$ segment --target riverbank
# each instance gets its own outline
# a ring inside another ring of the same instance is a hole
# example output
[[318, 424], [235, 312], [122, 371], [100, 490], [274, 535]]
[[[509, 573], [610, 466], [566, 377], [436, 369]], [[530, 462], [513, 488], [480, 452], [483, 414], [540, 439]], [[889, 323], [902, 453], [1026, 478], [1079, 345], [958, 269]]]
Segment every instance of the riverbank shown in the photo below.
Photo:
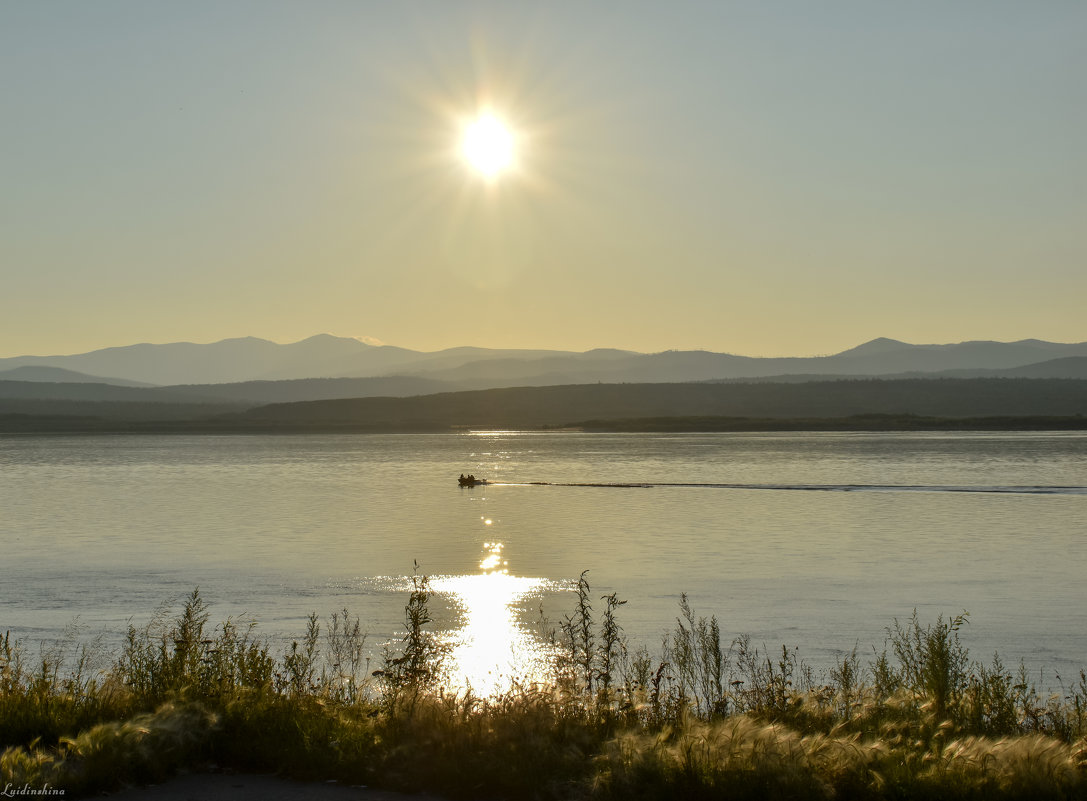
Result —
[[[1074, 431], [1087, 430], [1087, 416], [928, 417], [916, 415], [867, 414], [833, 418], [667, 417], [596, 419], [558, 425], [514, 426], [520, 430], [559, 433], [686, 433], [833, 432]], [[432, 433], [469, 432], [477, 429], [471, 426], [434, 424], [416, 421], [403, 422], [314, 420], [284, 421], [250, 420], [230, 417], [218, 419], [157, 421], [120, 420], [91, 417], [0, 414], [0, 434], [58, 434], [237, 435], [270, 434], [296, 435], [315, 434]], [[477, 430], [490, 430], [485, 425]]]

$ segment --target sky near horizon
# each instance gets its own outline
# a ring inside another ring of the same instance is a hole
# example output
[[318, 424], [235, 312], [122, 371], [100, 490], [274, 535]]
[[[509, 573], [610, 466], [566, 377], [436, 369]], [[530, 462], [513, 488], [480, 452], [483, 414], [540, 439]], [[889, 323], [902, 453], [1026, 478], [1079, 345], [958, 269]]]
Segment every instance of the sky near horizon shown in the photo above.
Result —
[[[426, 351], [465, 345], [518, 348], [703, 349], [759, 356], [832, 354], [880, 335], [917, 343], [1036, 338], [1069, 342], [1087, 339], [1087, 2], [636, 2], [333, 2], [108, 0], [0, 1], [0, 357], [75, 353], [134, 342], [210, 341], [247, 334], [286, 343], [324, 331]], [[468, 167], [460, 151], [463, 126], [484, 108], [507, 122], [515, 148], [512, 168], [489, 179]]]

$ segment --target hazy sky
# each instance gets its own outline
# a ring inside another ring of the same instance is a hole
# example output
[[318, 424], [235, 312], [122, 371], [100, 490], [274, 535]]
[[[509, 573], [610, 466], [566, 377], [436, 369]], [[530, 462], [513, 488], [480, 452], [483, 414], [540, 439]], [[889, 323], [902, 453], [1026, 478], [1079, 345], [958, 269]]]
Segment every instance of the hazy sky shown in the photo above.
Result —
[[[0, 0], [0, 356], [69, 353], [136, 342], [209, 341], [248, 334], [287, 343], [322, 331], [426, 350], [461, 345], [584, 349], [603, 346], [649, 351], [693, 347], [759, 356], [832, 353], [880, 335], [921, 343], [1000, 338], [1087, 341], [1087, 3], [1034, 1], [842, 2], [453, 2]], [[507, 119], [516, 145], [515, 169], [488, 181], [471, 171], [459, 154], [461, 127], [484, 106]]]

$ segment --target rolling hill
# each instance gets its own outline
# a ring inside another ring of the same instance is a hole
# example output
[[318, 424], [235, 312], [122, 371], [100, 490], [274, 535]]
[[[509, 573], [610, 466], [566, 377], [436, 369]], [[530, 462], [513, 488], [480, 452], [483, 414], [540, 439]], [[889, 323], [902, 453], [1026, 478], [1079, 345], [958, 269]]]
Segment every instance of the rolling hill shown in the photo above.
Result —
[[913, 415], [950, 418], [997, 416], [1064, 416], [1087, 415], [1087, 381], [1026, 379], [923, 379], [887, 381], [876, 380], [812, 382], [802, 384], [774, 383], [599, 384], [513, 388], [396, 398], [368, 398], [265, 405], [232, 416], [239, 426], [377, 430], [432, 431], [462, 428], [530, 428], [575, 426], [587, 421], [675, 417], [750, 417], [770, 419], [807, 418], [837, 418], [858, 415]]

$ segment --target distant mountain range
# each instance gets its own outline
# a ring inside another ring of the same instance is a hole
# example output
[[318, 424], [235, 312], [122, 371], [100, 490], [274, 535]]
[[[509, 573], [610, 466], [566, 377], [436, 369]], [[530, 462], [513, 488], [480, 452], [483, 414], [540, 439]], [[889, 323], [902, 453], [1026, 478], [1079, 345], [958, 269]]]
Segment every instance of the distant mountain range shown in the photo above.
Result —
[[[433, 431], [475, 427], [599, 426], [664, 431], [695, 425], [711, 431], [732, 426], [777, 426], [787, 419], [806, 426], [914, 426], [986, 416], [981, 427], [1035, 425], [1083, 428], [1087, 411], [1087, 343], [1063, 344], [1032, 340], [919, 346], [881, 338], [832, 356], [805, 358], [755, 358], [699, 351], [670, 351], [651, 355], [611, 349], [574, 352], [459, 348], [427, 353], [323, 335], [284, 346], [250, 337], [207, 344], [136, 345], [70, 356], [0, 358], [0, 431], [382, 431]], [[825, 422], [859, 415], [895, 415], [897, 421]]]
[[149, 400], [242, 403], [259, 403], [383, 395], [401, 396], [513, 386], [540, 386], [597, 383], [655, 383], [750, 380], [796, 382], [831, 378], [992, 377], [1087, 378], [1087, 343], [1063, 344], [1031, 339], [1008, 343], [980, 341], [938, 345], [915, 345], [882, 337], [834, 355], [818, 357], [758, 358], [703, 351], [669, 351], [652, 354], [606, 349], [579, 352], [462, 347], [426, 353], [390, 346], [372, 346], [355, 339], [320, 334], [293, 344], [279, 344], [252, 337], [210, 343], [139, 344], [65, 356], [23, 356], [0, 359], [0, 397], [28, 397], [26, 388], [15, 389], [16, 382], [58, 385], [49, 391], [38, 385], [36, 397], [82, 397], [88, 400], [105, 390], [58, 390], [59, 385], [107, 385], [146, 389]]

